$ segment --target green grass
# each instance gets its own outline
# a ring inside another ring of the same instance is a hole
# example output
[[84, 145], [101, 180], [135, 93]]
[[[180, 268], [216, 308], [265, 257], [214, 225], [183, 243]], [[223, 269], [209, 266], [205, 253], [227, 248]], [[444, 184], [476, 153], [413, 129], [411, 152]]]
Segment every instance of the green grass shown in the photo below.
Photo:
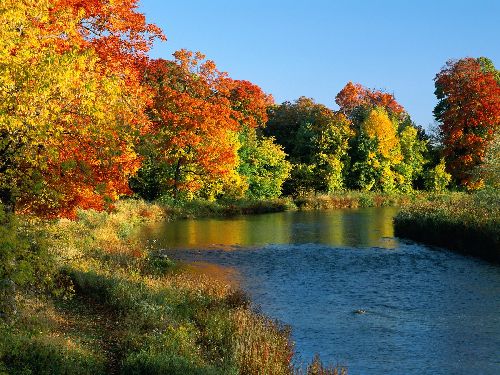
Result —
[[500, 261], [500, 195], [498, 191], [485, 191], [472, 194], [456, 193], [431, 196], [425, 201], [415, 202], [404, 207], [396, 217], [394, 221], [396, 235], [432, 245], [444, 247], [457, 251], [495, 261]]
[[176, 201], [165, 197], [160, 199], [156, 202], [163, 208], [170, 219], [183, 218], [189, 218], [212, 217], [217, 216], [224, 217], [240, 215], [258, 214], [276, 212], [281, 212], [296, 209], [295, 205], [291, 199], [285, 198], [262, 200], [236, 199], [226, 199], [215, 201], [200, 200]]
[[[25, 287], [6, 290], [13, 305], [8, 317], [0, 318], [0, 374], [229, 374], [293, 374], [299, 371], [292, 366], [293, 348], [289, 328], [251, 310], [246, 296], [227, 282], [212, 279], [205, 275], [191, 272], [138, 241], [140, 229], [147, 223], [165, 219], [167, 210], [160, 206], [132, 200], [126, 200], [118, 203], [113, 213], [81, 211], [76, 221], [62, 220], [55, 222], [46, 222], [25, 218], [25, 224], [18, 226], [16, 231], [36, 233], [43, 258], [34, 260], [51, 265], [43, 274], [44, 281], [48, 276], [52, 281], [51, 290], [34, 288], [38, 279], [34, 269], [27, 268], [29, 282]], [[1, 243], [6, 248], [15, 249], [10, 245], [32, 241], [33, 236], [14, 236]], [[10, 259], [21, 262], [14, 251]], [[258, 206], [252, 203], [252, 212]], [[248, 207], [242, 204], [238, 210]], [[22, 246], [23, 252], [30, 247]], [[326, 374], [331, 372], [309, 372]]]
[[157, 204], [163, 208], [169, 219], [210, 217], [219, 216], [223, 217], [241, 215], [256, 214], [294, 210], [315, 210], [349, 208], [368, 207], [401, 206], [418, 199], [424, 199], [430, 193], [422, 192], [417, 192], [410, 194], [352, 191], [347, 191], [331, 194], [312, 194], [295, 198], [287, 197], [277, 199], [259, 200], [240, 199], [211, 201], [202, 200], [178, 201], [166, 197], [158, 199]]

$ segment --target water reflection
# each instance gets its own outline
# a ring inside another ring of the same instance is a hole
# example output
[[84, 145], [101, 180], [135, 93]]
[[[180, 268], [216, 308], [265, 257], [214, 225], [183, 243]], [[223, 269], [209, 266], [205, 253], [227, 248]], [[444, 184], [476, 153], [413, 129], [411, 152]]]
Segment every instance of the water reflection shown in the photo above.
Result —
[[396, 212], [396, 208], [382, 208], [377, 210], [369, 209], [321, 211], [290, 212], [222, 219], [214, 219], [186, 220], [164, 223], [151, 227], [146, 234], [149, 238], [158, 238], [162, 246], [171, 249], [188, 249], [215, 248], [232, 249], [239, 246], [248, 247], [262, 246], [266, 244], [307, 243], [316, 243], [339, 247], [377, 247], [389, 249], [396, 247], [396, 242], [393, 238], [392, 218]]

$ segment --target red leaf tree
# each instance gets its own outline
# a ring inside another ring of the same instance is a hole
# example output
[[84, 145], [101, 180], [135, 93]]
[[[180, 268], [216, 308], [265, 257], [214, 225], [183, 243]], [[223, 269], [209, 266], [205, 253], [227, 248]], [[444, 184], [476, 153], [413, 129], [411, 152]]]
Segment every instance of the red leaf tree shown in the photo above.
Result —
[[440, 122], [440, 126], [448, 172], [452, 175], [457, 184], [473, 189], [481, 185], [481, 180], [474, 179], [474, 169], [482, 163], [486, 149], [500, 125], [500, 86], [496, 79], [496, 71], [491, 70], [492, 64], [484, 64], [488, 59], [465, 58], [458, 60], [450, 60], [435, 78], [436, 95], [439, 101], [434, 110], [435, 119]]

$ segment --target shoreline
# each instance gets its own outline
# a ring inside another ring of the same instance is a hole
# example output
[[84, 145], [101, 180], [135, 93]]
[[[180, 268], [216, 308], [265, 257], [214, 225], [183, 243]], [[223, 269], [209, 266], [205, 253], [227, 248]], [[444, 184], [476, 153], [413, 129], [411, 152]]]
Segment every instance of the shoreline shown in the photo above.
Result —
[[497, 192], [483, 192], [472, 195], [455, 195], [443, 196], [432, 201], [416, 202], [402, 208], [394, 220], [394, 227], [395, 235], [425, 244], [442, 247], [466, 255], [470, 255], [500, 264], [500, 198]]
[[[299, 370], [292, 365], [293, 345], [288, 327], [251, 309], [249, 300], [244, 292], [225, 278], [217, 279], [201, 266], [191, 272], [192, 265], [174, 262], [136, 239], [137, 232], [146, 224], [165, 219], [163, 210], [158, 206], [139, 201], [126, 200], [118, 203], [114, 212], [80, 211], [77, 221], [63, 220], [41, 223], [35, 228], [27, 226], [15, 231], [19, 234], [15, 241], [24, 243], [23, 231], [32, 231], [36, 238], [45, 238], [46, 252], [38, 254], [42, 269], [32, 275], [33, 283], [13, 290], [8, 319], [0, 319], [0, 372], [79, 375], [156, 373], [209, 375], [243, 373], [296, 374]], [[318, 359], [310, 365], [324, 370], [326, 374], [345, 373], [344, 369], [324, 366]], [[33, 290], [30, 285], [40, 285], [44, 276], [56, 281], [45, 289]]]

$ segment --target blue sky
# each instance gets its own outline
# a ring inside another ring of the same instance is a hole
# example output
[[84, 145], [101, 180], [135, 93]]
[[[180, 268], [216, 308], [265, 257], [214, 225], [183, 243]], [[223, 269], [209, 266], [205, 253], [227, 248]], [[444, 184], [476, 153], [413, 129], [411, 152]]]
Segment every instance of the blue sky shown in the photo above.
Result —
[[449, 58], [486, 56], [493, 60], [496, 67], [500, 69], [500, 0], [478, 0], [474, 1], [452, 0], [398, 0], [330, 0], [246, 0], [139, 0], [140, 8], [150, 22], [155, 23], [163, 29], [168, 39], [166, 43], [157, 43], [151, 52], [152, 57], [170, 58], [174, 51], [183, 48], [202, 52], [215, 62], [220, 70], [227, 71], [232, 78], [249, 80], [273, 95], [276, 101], [294, 100], [301, 96], [307, 96], [335, 109], [334, 97], [348, 81], [358, 82], [370, 88], [383, 89], [394, 94], [416, 122], [426, 127], [433, 123], [432, 110], [435, 104], [433, 77]]

